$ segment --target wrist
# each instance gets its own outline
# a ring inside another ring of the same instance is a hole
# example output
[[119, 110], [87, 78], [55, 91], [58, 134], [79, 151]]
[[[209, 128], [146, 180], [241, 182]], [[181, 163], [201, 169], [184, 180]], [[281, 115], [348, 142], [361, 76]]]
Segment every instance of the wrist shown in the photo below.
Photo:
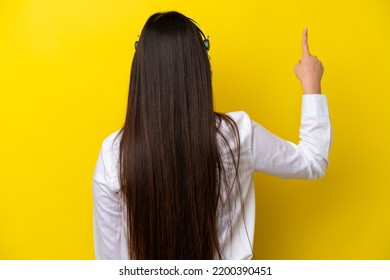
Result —
[[303, 94], [321, 94], [321, 85], [319, 84], [315, 84], [311, 85], [303, 85]]

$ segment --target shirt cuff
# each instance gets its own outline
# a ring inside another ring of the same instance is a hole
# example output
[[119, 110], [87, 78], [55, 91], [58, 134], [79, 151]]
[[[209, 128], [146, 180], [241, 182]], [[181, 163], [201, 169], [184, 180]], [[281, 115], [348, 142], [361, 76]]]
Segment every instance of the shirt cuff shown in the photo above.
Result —
[[329, 117], [329, 113], [327, 99], [326, 95], [322, 94], [306, 94], [302, 96], [302, 116], [307, 117]]

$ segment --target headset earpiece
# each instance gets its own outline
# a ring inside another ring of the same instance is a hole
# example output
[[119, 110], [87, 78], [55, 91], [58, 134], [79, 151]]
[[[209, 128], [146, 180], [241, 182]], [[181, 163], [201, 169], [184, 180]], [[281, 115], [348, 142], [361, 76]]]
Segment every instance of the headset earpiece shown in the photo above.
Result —
[[135, 41], [135, 49], [137, 49], [139, 37], [140, 37], [138, 34], [138, 40]]
[[209, 51], [210, 47], [210, 43], [208, 37], [207, 38], [203, 40], [204, 45], [207, 51]]
[[203, 39], [203, 43], [207, 51], [209, 51], [210, 47], [210, 43], [208, 35], [207, 38], [205, 35], [199, 27], [197, 26], [195, 21], [193, 21], [195, 24], [198, 31], [201, 35]]

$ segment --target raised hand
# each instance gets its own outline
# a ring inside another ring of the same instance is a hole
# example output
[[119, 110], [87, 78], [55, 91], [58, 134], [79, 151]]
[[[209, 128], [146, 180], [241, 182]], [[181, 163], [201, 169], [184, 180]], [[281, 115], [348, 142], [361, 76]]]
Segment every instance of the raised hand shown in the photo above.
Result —
[[303, 90], [304, 94], [321, 94], [321, 80], [324, 70], [324, 68], [320, 60], [315, 56], [312, 56], [309, 51], [308, 38], [308, 31], [306, 27], [303, 32], [302, 39], [302, 56], [300, 61], [295, 65], [294, 70], [296, 74], [302, 85]]

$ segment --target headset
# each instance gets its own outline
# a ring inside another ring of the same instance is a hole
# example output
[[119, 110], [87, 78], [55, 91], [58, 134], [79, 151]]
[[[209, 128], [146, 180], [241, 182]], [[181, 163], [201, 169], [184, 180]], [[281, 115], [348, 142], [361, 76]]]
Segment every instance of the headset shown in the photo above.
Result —
[[[197, 29], [197, 30], [201, 35], [203, 39], [203, 42], [204, 46], [208, 52], [210, 49], [210, 43], [208, 35], [207, 38], [200, 28], [196, 25], [195, 25]], [[135, 43], [135, 49], [137, 49], [138, 44], [138, 40], [136, 40]]]
[[201, 35], [203, 39], [203, 43], [207, 51], [211, 50], [210, 49], [210, 43], [208, 35], [207, 38], [205, 35], [199, 27], [195, 25], [198, 31]]

